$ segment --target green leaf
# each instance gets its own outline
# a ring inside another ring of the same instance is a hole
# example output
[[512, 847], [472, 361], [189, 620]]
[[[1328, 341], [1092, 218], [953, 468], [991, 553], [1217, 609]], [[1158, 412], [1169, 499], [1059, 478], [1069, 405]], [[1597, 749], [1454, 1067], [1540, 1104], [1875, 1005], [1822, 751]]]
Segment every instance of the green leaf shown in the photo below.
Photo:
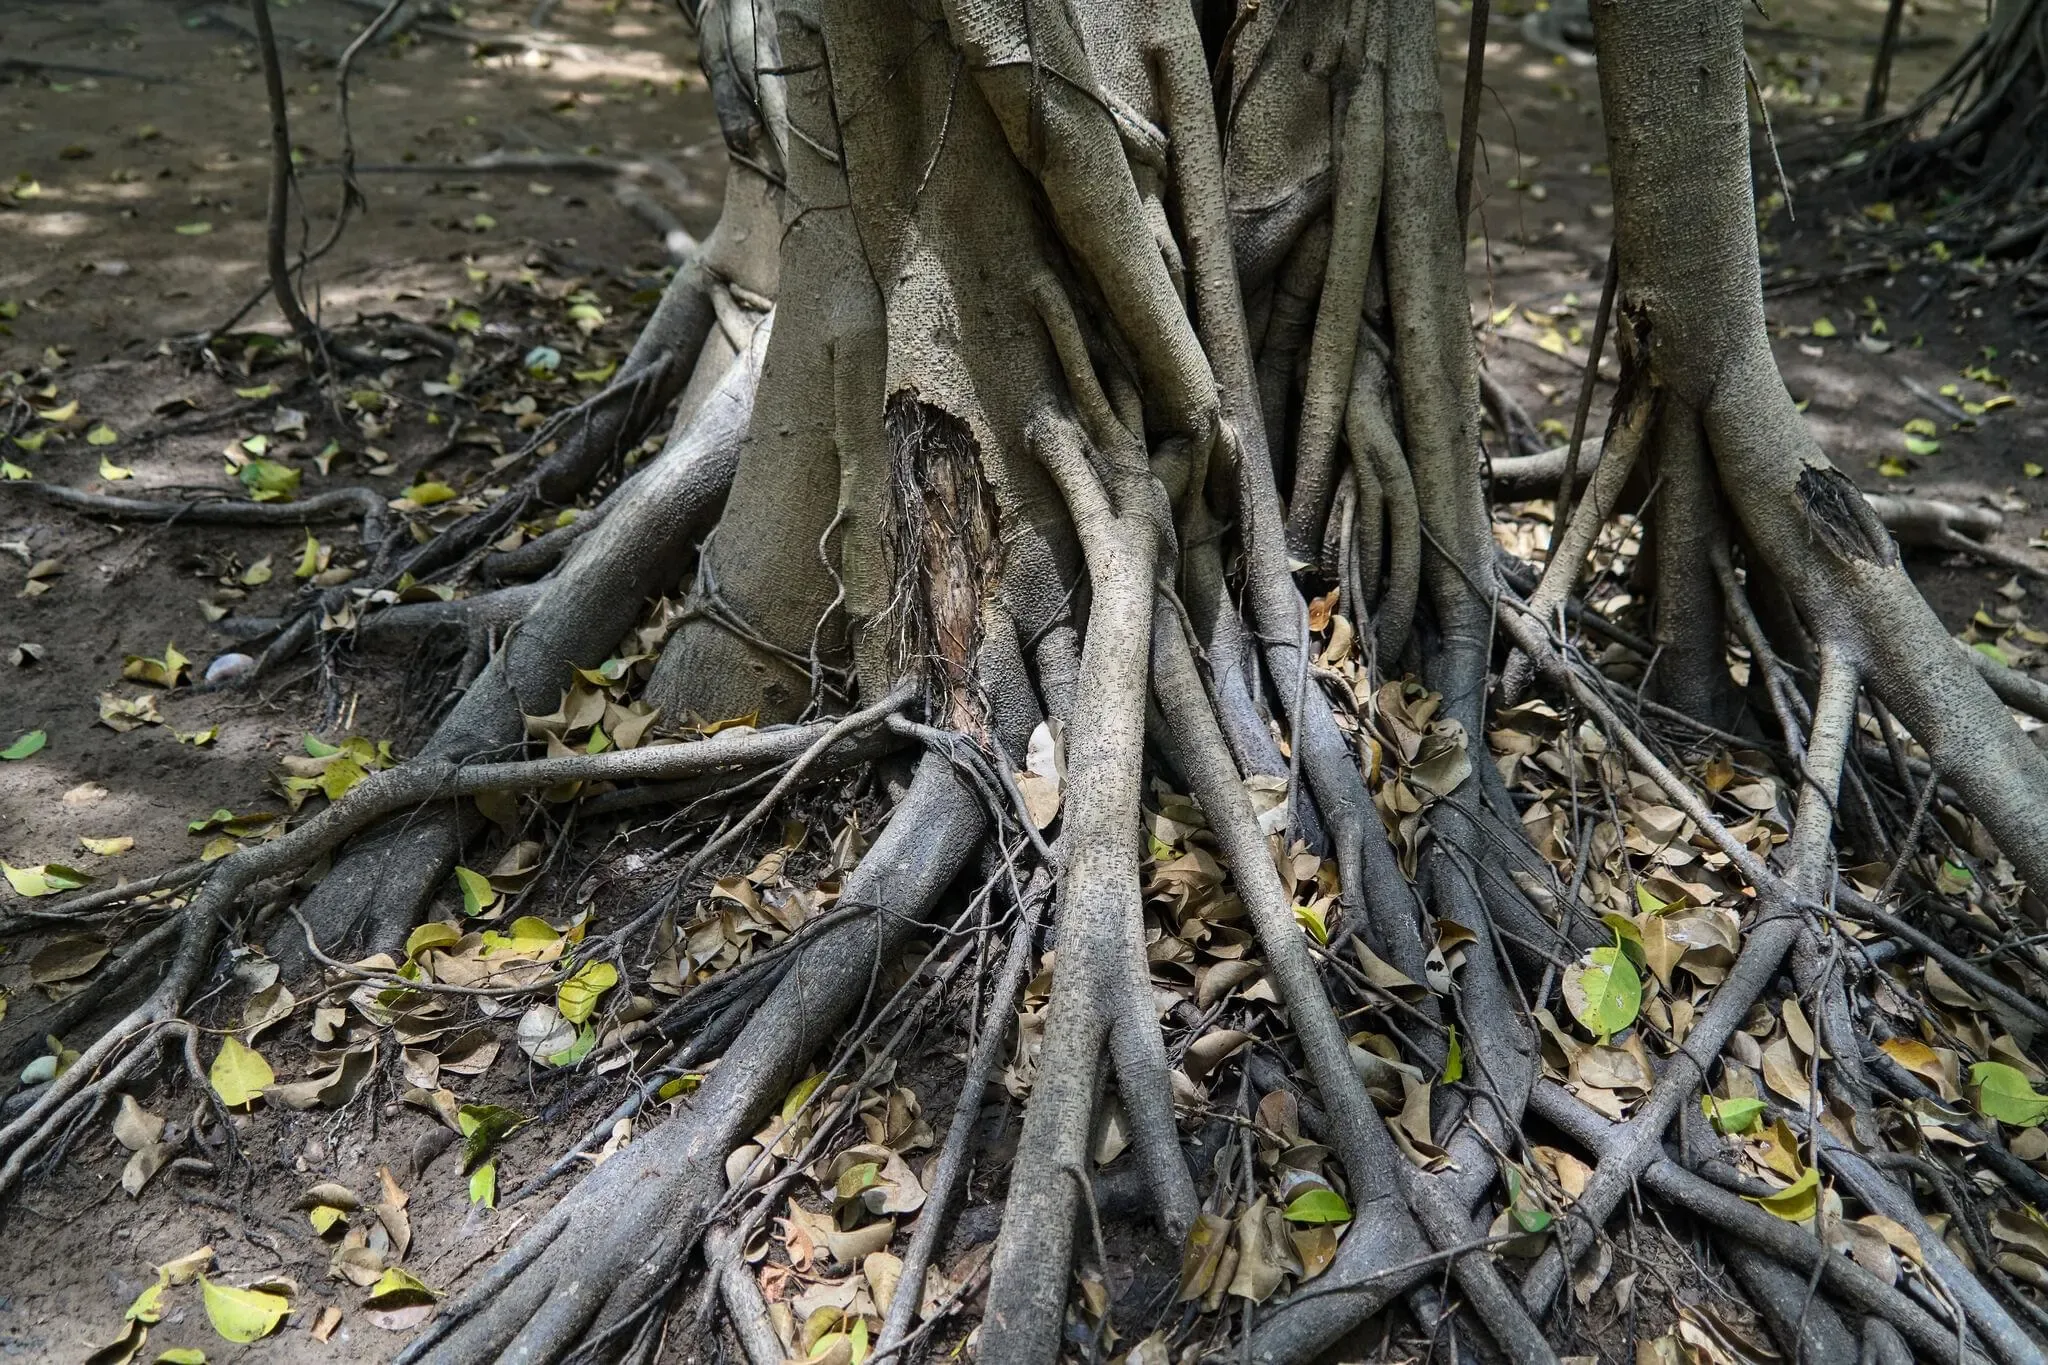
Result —
[[667, 1081], [655, 1092], [657, 1101], [665, 1102], [695, 1091], [701, 1083], [702, 1075], [695, 1073], [687, 1073]]
[[46, 731], [38, 729], [27, 732], [5, 748], [0, 750], [0, 760], [14, 761], [27, 758], [42, 750], [48, 741]]
[[96, 447], [110, 446], [117, 443], [119, 439], [118, 432], [103, 421], [88, 431], [86, 438], [87, 444]]
[[286, 498], [297, 491], [301, 480], [301, 471], [276, 461], [258, 458], [243, 464], [237, 472], [237, 477], [255, 500], [264, 501]]
[[174, 226], [174, 230], [178, 235], [193, 236], [206, 235], [212, 231], [212, 224], [207, 221], [196, 221]]
[[154, 1323], [160, 1320], [162, 1313], [162, 1296], [167, 1286], [166, 1280], [162, 1277], [143, 1290], [131, 1304], [124, 1315], [126, 1319], [146, 1323]]
[[1311, 1189], [1298, 1196], [1285, 1207], [1284, 1216], [1290, 1222], [1313, 1226], [1349, 1222], [1353, 1214], [1343, 1197], [1328, 1189]]
[[1326, 918], [1326, 911], [1318, 904], [1313, 903], [1308, 905], [1293, 905], [1293, 914], [1296, 922], [1322, 945], [1327, 946], [1329, 933]]
[[464, 914], [472, 916], [478, 916], [493, 906], [498, 898], [498, 893], [491, 885], [486, 875], [463, 866], [457, 866], [455, 873], [462, 892]]
[[406, 955], [409, 960], [416, 959], [420, 953], [431, 949], [451, 947], [460, 941], [462, 935], [455, 925], [445, 921], [430, 921], [414, 929], [409, 936], [406, 945]]
[[405, 490], [404, 496], [418, 507], [427, 507], [452, 500], [457, 497], [456, 491], [445, 482], [430, 481], [415, 485]]
[[1634, 1023], [1642, 1002], [1642, 982], [1636, 970], [1618, 945], [1594, 948], [1565, 971], [1563, 989], [1565, 999], [1575, 1018], [1587, 1029], [1605, 1039]]
[[244, 1343], [256, 1341], [272, 1332], [290, 1311], [289, 1300], [279, 1295], [256, 1290], [240, 1289], [219, 1285], [202, 1276], [200, 1280], [207, 1314], [216, 1332], [229, 1341]]
[[1702, 1095], [1702, 1110], [1712, 1122], [1716, 1131], [1724, 1135], [1746, 1133], [1757, 1127], [1765, 1107], [1762, 1100], [1744, 1097], [1725, 1099]]
[[[275, 1075], [271, 1067], [259, 1053], [241, 1043], [232, 1035], [225, 1035], [222, 1046], [209, 1071], [209, 1083], [222, 1101], [232, 1108], [253, 1104], [265, 1088], [275, 1083]], [[254, 1338], [230, 1338], [248, 1340]]]
[[1903, 441], [1909, 454], [1922, 457], [1931, 456], [1941, 451], [1941, 441], [1915, 436], [1906, 436]]
[[1979, 1112], [2000, 1122], [2026, 1128], [2036, 1127], [2048, 1119], [2048, 1099], [2035, 1091], [2025, 1074], [2006, 1064], [1994, 1062], [1978, 1062], [1971, 1066], [1970, 1079]]
[[465, 1137], [463, 1172], [472, 1172], [489, 1157], [499, 1142], [510, 1133], [528, 1121], [527, 1116], [510, 1109], [494, 1105], [463, 1105], [458, 1111], [457, 1125]]
[[399, 1267], [391, 1267], [386, 1269], [373, 1286], [364, 1304], [365, 1308], [388, 1309], [417, 1305], [439, 1297], [438, 1293], [409, 1272]]
[[61, 864], [45, 864], [18, 868], [0, 860], [0, 871], [18, 894], [32, 898], [50, 895], [62, 891], [78, 889], [93, 880], [87, 874]]
[[481, 1204], [488, 1208], [494, 1208], [497, 1195], [495, 1161], [487, 1161], [470, 1174], [469, 1195], [471, 1204]]
[[602, 995], [618, 983], [619, 977], [616, 968], [609, 962], [598, 961], [585, 964], [559, 986], [557, 1008], [563, 1018], [572, 1023], [581, 1024], [589, 1019]]
[[1829, 338], [1838, 335], [1838, 330], [1831, 320], [1824, 316], [1815, 320], [1811, 328], [1812, 336], [1823, 338]]
[[816, 1073], [797, 1084], [786, 1096], [780, 1111], [780, 1117], [785, 1124], [792, 1122], [805, 1103], [817, 1089], [824, 1079], [824, 1073]]
[[1458, 1039], [1455, 1025], [1447, 1025], [1447, 1043], [1446, 1058], [1441, 1078], [1444, 1083], [1455, 1083], [1462, 1078], [1464, 1064], [1461, 1044]]
[[1792, 1223], [1810, 1223], [1814, 1218], [1819, 1199], [1819, 1176], [1816, 1168], [1807, 1167], [1790, 1186], [1772, 1195], [1761, 1197], [1743, 1196], [1776, 1216]]
[[303, 735], [302, 745], [309, 756], [317, 758], [331, 757], [341, 752], [339, 747], [325, 742], [310, 733]]
[[597, 1039], [596, 1031], [587, 1023], [579, 1029], [575, 1041], [568, 1047], [542, 1058], [549, 1065], [559, 1067], [573, 1065], [586, 1057], [594, 1046]]
[[159, 1353], [155, 1358], [154, 1365], [206, 1365], [207, 1355], [202, 1349], [188, 1347], [170, 1347]]

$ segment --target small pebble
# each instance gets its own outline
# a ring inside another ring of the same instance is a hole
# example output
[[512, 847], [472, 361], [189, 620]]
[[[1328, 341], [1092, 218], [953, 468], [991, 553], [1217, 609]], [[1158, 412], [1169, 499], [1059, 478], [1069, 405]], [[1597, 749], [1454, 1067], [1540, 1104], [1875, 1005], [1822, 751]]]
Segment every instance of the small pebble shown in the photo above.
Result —
[[207, 665], [204, 678], [207, 683], [215, 683], [234, 678], [254, 667], [256, 662], [255, 658], [242, 653], [232, 652], [219, 655]]

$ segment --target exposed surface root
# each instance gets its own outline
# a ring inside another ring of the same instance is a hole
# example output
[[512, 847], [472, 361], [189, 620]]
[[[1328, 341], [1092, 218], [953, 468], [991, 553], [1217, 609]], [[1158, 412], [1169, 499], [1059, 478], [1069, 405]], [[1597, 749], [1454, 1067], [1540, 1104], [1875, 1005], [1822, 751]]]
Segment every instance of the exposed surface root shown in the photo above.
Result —
[[846, 922], [805, 949], [737, 1038], [686, 1114], [606, 1163], [528, 1233], [399, 1357], [401, 1362], [533, 1361], [558, 1359], [583, 1340], [627, 1340], [660, 1315], [726, 1186], [726, 1158], [798, 1078], [805, 1063], [868, 991], [872, 975], [916, 929], [925, 913], [962, 867], [986, 827], [981, 802], [942, 760], [928, 758], [889, 826], [844, 891], [843, 902], [872, 908], [871, 914]]
[[[1952, 643], [1907, 578], [1897, 543], [1984, 554], [1995, 517], [1936, 501], [1865, 497], [1815, 449], [1772, 364], [1756, 273], [1739, 8], [1663, 0], [1595, 7], [1617, 206], [1610, 293], [1626, 378], [1604, 442], [1495, 460], [1487, 490], [1480, 412], [1525, 450], [1527, 414], [1477, 372], [1428, 0], [1330, 6], [933, 5], [908, 18], [811, 2], [705, 7], [706, 65], [736, 168], [720, 228], [684, 263], [617, 383], [543, 431], [508, 497], [433, 541], [394, 549], [368, 494], [232, 511], [243, 524], [361, 516], [384, 584], [402, 570], [527, 583], [370, 616], [362, 640], [464, 631], [466, 690], [423, 750], [219, 859], [20, 917], [103, 927], [121, 946], [107, 974], [49, 1013], [64, 1038], [4, 1110], [2, 1194], [181, 1052], [199, 1085], [198, 1039], [253, 1001], [212, 1002], [262, 931], [307, 1002], [381, 1030], [513, 1007], [552, 1141], [509, 1205], [596, 1166], [410, 1342], [402, 1361], [656, 1359], [677, 1340], [708, 1355], [719, 1306], [749, 1361], [946, 1358], [1037, 1365], [1114, 1346], [1130, 1361], [1302, 1363], [1377, 1340], [1541, 1362], [1583, 1352], [1576, 1307], [1621, 1300], [1651, 1245], [1690, 1246], [1741, 1327], [1806, 1358], [2040, 1360], [2037, 1262], [2005, 1263], [2048, 1191], [2041, 1113], [2048, 764], [2006, 708], [2048, 719], [2048, 690]], [[670, 440], [570, 530], [493, 551], [510, 518], [589, 491], [674, 407]], [[1639, 1289], [1626, 1320], [1645, 1359], [1711, 1331], [1704, 1304]], [[227, 517], [225, 503], [155, 505], [38, 487], [27, 493], [108, 516]], [[305, 644], [330, 602], [309, 593], [266, 656]], [[459, 858], [465, 919], [425, 917]], [[1538, 509], [1488, 506], [1562, 493], [1544, 559]], [[940, 1139], [918, 1093], [957, 1095]], [[1136, 1245], [1144, 1272], [1126, 1287], [1110, 1250]]]

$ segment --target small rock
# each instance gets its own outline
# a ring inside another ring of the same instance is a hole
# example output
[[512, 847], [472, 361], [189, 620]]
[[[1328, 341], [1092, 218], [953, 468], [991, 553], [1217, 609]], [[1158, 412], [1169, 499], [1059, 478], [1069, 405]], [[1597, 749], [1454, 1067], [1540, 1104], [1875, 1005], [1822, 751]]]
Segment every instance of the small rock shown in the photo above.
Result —
[[57, 1073], [58, 1058], [52, 1054], [45, 1054], [32, 1061], [21, 1073], [21, 1084], [28, 1086], [41, 1085], [54, 1079]]
[[253, 668], [257, 661], [244, 653], [232, 652], [220, 655], [210, 662], [205, 671], [204, 680], [210, 684], [235, 678]]

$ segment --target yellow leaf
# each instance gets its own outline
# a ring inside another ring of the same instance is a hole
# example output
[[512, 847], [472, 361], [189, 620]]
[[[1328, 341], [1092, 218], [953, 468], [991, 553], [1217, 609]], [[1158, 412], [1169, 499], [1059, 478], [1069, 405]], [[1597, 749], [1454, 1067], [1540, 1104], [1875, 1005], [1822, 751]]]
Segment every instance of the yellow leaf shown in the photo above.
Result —
[[225, 1035], [221, 1049], [209, 1071], [209, 1082], [222, 1101], [230, 1107], [242, 1107], [252, 1104], [275, 1079], [274, 1071], [258, 1052], [242, 1044], [233, 1035]]
[[1813, 336], [1821, 338], [1830, 338], [1838, 335], [1838, 330], [1829, 318], [1823, 316], [1815, 320], [1810, 328]]
[[76, 415], [80, 403], [75, 399], [58, 407], [36, 410], [35, 416], [47, 422], [62, 423]]
[[1745, 1197], [1779, 1218], [1796, 1223], [1809, 1223], [1813, 1220], [1819, 1199], [1819, 1177], [1817, 1169], [1809, 1167], [1790, 1186], [1772, 1195], [1760, 1197]]
[[88, 851], [100, 856], [116, 856], [129, 850], [134, 846], [135, 840], [128, 836], [101, 838], [81, 836], [80, 842]]
[[496, 902], [498, 894], [485, 875], [466, 867], [458, 866], [455, 871], [463, 896], [465, 914], [474, 916], [481, 914]]
[[61, 864], [44, 864], [18, 868], [0, 860], [0, 870], [17, 893], [25, 897], [36, 898], [82, 887], [92, 879], [84, 874]]
[[154, 1323], [160, 1320], [162, 1312], [162, 1295], [167, 1285], [167, 1280], [160, 1278], [149, 1286], [133, 1301], [124, 1315], [126, 1319], [146, 1323]]
[[581, 1024], [588, 1020], [602, 995], [618, 983], [618, 972], [610, 962], [588, 962], [559, 987], [557, 1008], [563, 1018], [574, 1024]]
[[283, 1296], [258, 1290], [240, 1289], [219, 1285], [201, 1275], [200, 1279], [207, 1314], [216, 1332], [229, 1341], [244, 1343], [256, 1341], [272, 1332], [289, 1312], [291, 1302]]
[[406, 489], [404, 497], [418, 507], [428, 507], [454, 499], [457, 495], [454, 489], [444, 482], [431, 481], [422, 483]]
[[294, 571], [294, 577], [301, 579], [310, 578], [321, 570], [321, 545], [309, 530], [299, 563]]
[[110, 426], [103, 422], [93, 427], [86, 436], [87, 444], [97, 447], [114, 445], [118, 440], [118, 433]]

